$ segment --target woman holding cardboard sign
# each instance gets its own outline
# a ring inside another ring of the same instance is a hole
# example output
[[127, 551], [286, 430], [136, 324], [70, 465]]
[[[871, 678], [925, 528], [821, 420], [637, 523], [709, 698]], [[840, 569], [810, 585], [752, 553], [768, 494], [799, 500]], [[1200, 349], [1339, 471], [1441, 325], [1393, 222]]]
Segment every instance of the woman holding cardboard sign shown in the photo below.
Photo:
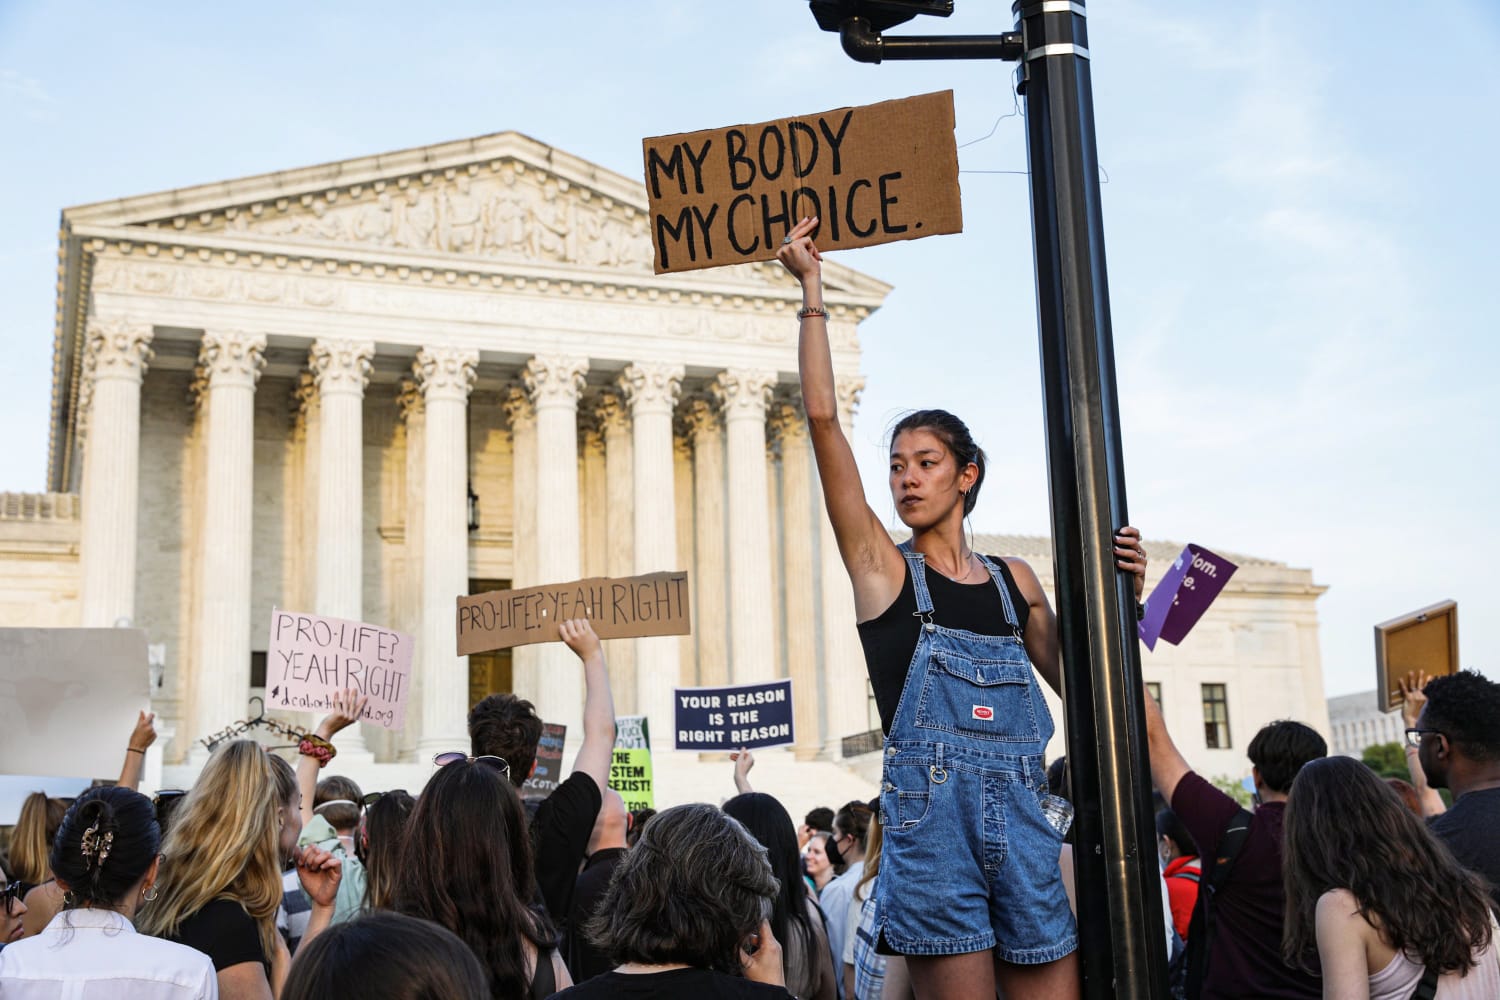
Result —
[[[1079, 990], [1076, 931], [1057, 864], [1062, 837], [1042, 808], [1047, 796], [1042, 754], [1054, 728], [1032, 668], [1056, 691], [1061, 685], [1056, 619], [1034, 572], [1022, 559], [980, 556], [966, 545], [963, 526], [984, 480], [986, 458], [961, 420], [944, 410], [918, 410], [896, 424], [891, 438], [889, 483], [895, 507], [913, 538], [898, 547], [866, 501], [853, 453], [839, 422], [821, 281], [821, 256], [812, 239], [819, 220], [809, 217], [793, 227], [777, 256], [803, 287], [799, 348], [801, 387], [822, 487], [839, 550], [853, 585], [858, 626], [885, 736], [881, 806], [884, 825], [882, 876], [876, 886], [880, 951], [905, 956], [919, 998], [993, 997], [997, 981], [1008, 997], [1077, 997]], [[1114, 537], [1117, 565], [1134, 574], [1137, 599], [1142, 594], [1146, 560], [1138, 531], [1126, 526]]]

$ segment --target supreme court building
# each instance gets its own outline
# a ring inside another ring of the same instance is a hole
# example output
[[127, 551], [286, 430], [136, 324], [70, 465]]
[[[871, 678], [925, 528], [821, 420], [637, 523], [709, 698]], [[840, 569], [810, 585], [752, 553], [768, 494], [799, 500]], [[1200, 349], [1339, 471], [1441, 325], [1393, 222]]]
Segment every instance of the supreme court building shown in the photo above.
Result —
[[[187, 783], [204, 758], [200, 739], [247, 715], [247, 700], [264, 689], [270, 612], [276, 607], [381, 623], [416, 636], [413, 691], [404, 732], [361, 726], [340, 735], [340, 766], [365, 782], [421, 781], [432, 752], [468, 747], [464, 718], [472, 700], [497, 689], [532, 698], [542, 716], [581, 734], [582, 670], [560, 642], [462, 658], [455, 654], [454, 601], [460, 593], [687, 568], [691, 583], [692, 634], [605, 642], [618, 715], [647, 714], [654, 725], [660, 802], [719, 797], [730, 788], [727, 764], [670, 752], [672, 686], [792, 679], [797, 747], [777, 759], [823, 769], [805, 797], [831, 803], [872, 794], [868, 779], [837, 763], [873, 722], [849, 586], [825, 516], [796, 388], [797, 283], [775, 262], [654, 276], [642, 184], [513, 132], [491, 136], [66, 209], [60, 237], [48, 493], [0, 497], [0, 625], [140, 626], [159, 655], [153, 690], [166, 783]], [[1212, 664], [1176, 650], [1161, 669], [1184, 693], [1163, 696], [1185, 752], [1222, 748], [1196, 739], [1199, 671], [1244, 691], [1241, 728], [1289, 714], [1326, 729], [1311, 572], [1261, 560], [1239, 575], [1201, 626]], [[859, 324], [881, 305], [891, 286], [828, 260], [823, 272], [842, 420], [850, 428], [861, 389]], [[1004, 553], [1027, 556], [1050, 588], [1052, 555], [1046, 539], [1003, 539]]]

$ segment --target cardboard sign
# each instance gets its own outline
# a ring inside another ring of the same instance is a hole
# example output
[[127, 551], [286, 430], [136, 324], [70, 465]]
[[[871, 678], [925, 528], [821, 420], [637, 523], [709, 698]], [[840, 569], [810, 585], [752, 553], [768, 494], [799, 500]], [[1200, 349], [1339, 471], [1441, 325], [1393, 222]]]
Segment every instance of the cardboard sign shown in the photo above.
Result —
[[457, 652], [463, 655], [559, 639], [560, 621], [588, 617], [600, 639], [689, 634], [690, 628], [688, 572], [676, 570], [627, 578], [590, 578], [575, 582], [458, 597], [457, 606]]
[[1377, 706], [1383, 713], [1399, 708], [1404, 700], [1398, 684], [1410, 672], [1419, 671], [1435, 677], [1456, 673], [1459, 669], [1457, 603], [1450, 599], [1375, 626], [1377, 684], [1376, 689]]
[[716, 688], [674, 688], [675, 746], [677, 750], [716, 750], [753, 749], [791, 744], [794, 740], [791, 680]]
[[762, 123], [644, 139], [643, 155], [656, 274], [773, 259], [792, 226], [805, 217], [820, 217], [815, 238], [820, 251], [838, 250], [963, 231], [952, 90], [909, 98]]
[[544, 723], [535, 758], [536, 764], [534, 771], [523, 783], [520, 793], [522, 799], [544, 799], [559, 787], [566, 730], [566, 726], [552, 723]]
[[323, 616], [273, 609], [267, 657], [267, 702], [275, 707], [322, 713], [332, 708], [332, 695], [351, 688], [369, 698], [361, 719], [393, 731], [402, 729], [409, 694], [414, 645], [412, 636], [376, 625]]
[[654, 789], [648, 720], [645, 716], [627, 716], [616, 719], [616, 741], [612, 756], [609, 786], [620, 794], [628, 812], [636, 812], [642, 809], [655, 808]]
[[1145, 601], [1145, 613], [1138, 625], [1138, 634], [1150, 650], [1154, 648], [1158, 638], [1177, 645], [1203, 615], [1237, 569], [1236, 565], [1200, 546], [1189, 544], [1178, 557]]
[[140, 710], [149, 708], [149, 672], [146, 633], [139, 629], [99, 628], [0, 628], [0, 767], [10, 774], [96, 778], [116, 776]]

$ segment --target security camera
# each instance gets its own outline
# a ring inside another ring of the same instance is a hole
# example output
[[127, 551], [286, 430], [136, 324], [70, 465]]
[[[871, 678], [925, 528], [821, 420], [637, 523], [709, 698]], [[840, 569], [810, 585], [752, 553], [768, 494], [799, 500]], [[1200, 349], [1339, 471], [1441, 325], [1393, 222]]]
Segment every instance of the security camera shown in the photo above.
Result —
[[846, 21], [852, 18], [863, 18], [873, 30], [879, 32], [907, 21], [920, 14], [926, 14], [946, 17], [952, 14], [954, 6], [952, 0], [810, 0], [810, 8], [820, 28], [825, 31], [838, 32]]

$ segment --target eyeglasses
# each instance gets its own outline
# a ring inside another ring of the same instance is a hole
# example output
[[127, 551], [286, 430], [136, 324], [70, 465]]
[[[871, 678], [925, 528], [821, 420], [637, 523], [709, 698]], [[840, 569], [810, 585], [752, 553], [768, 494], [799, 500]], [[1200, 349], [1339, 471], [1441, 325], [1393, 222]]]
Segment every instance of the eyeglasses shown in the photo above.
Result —
[[8, 884], [0, 893], [0, 897], [3, 897], [3, 903], [6, 916], [12, 916], [16, 903], [23, 897], [26, 886], [22, 881], [18, 880]]
[[509, 777], [510, 770], [508, 762], [501, 757], [490, 755], [471, 756], [459, 751], [437, 753], [433, 758], [433, 762], [436, 766], [441, 767], [451, 764], [466, 761], [470, 763], [484, 764], [497, 772], [503, 777]]
[[384, 792], [373, 792], [365, 794], [361, 800], [364, 807], [369, 808], [378, 802], [383, 796], [391, 794], [398, 794], [405, 795], [409, 793], [404, 789], [395, 789]]
[[1420, 748], [1422, 737], [1427, 734], [1442, 735], [1440, 731], [1435, 729], [1413, 728], [1407, 728], [1405, 732], [1406, 744], [1411, 747]]

